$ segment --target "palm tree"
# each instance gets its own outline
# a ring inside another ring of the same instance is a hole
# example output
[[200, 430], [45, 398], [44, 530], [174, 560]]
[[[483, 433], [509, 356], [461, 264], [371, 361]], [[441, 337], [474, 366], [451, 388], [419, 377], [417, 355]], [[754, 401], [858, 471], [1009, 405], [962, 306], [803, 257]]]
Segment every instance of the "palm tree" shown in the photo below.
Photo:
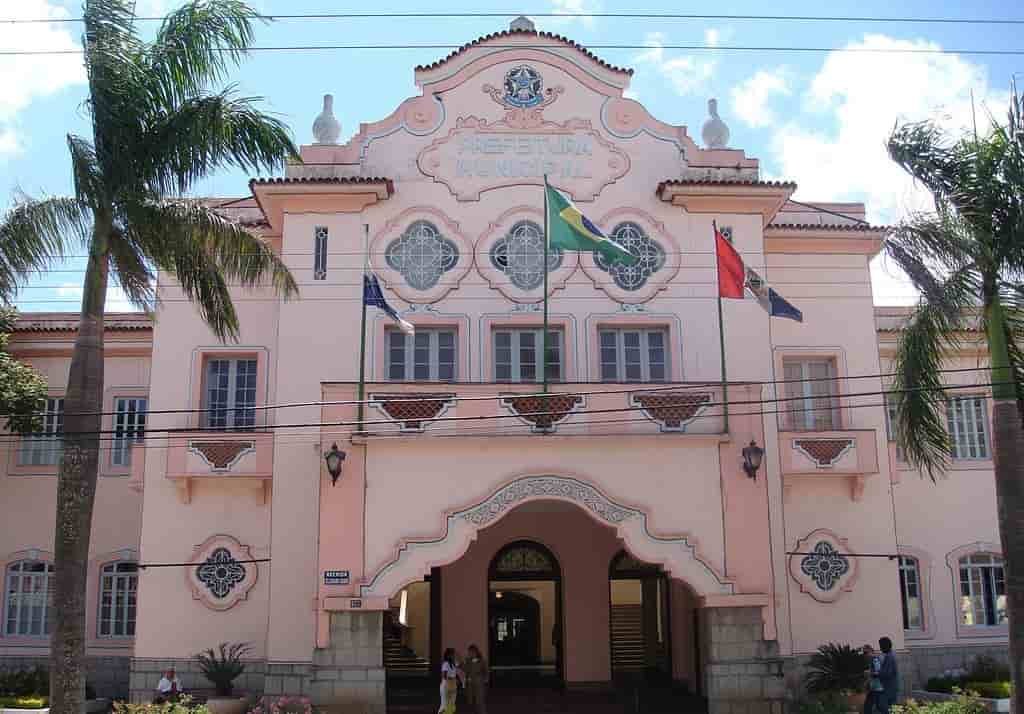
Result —
[[1010, 659], [1014, 690], [1014, 710], [1024, 712], [1024, 686], [1022, 666], [1024, 655], [1024, 281], [1024, 105], [1013, 88], [1007, 124], [994, 121], [984, 136], [975, 131], [953, 141], [931, 121], [898, 126], [888, 140], [889, 156], [933, 194], [935, 213], [917, 215], [897, 227], [887, 239], [886, 252], [901, 266], [922, 294], [900, 337], [895, 362], [896, 434], [909, 462], [934, 479], [948, 467], [951, 445], [944, 418], [945, 398], [941, 374], [942, 360], [961, 344], [965, 330], [980, 328], [988, 350], [993, 406], [995, 475], [999, 524], [1004, 561], [1010, 632]]
[[167, 16], [151, 43], [141, 40], [135, 29], [133, 0], [85, 0], [83, 45], [89, 95], [85, 106], [91, 118], [92, 137], [68, 135], [75, 195], [35, 200], [22, 196], [0, 224], [0, 299], [10, 301], [25, 278], [57, 259], [83, 248], [87, 254], [81, 314], [65, 399], [64, 453], [59, 472], [54, 546], [55, 568], [51, 661], [51, 710], [56, 714], [80, 714], [84, 696], [84, 663], [86, 575], [97, 473], [104, 383], [104, 305], [109, 279], [114, 276], [132, 303], [148, 311], [156, 306], [155, 275], [159, 270], [175, 278], [218, 339], [237, 339], [239, 327], [228, 284], [250, 287], [268, 281], [285, 298], [297, 293], [296, 283], [279, 257], [261, 240], [199, 202], [181, 199], [195, 182], [228, 165], [251, 171], [270, 170], [297, 154], [284, 123], [257, 110], [258, 99], [238, 97], [231, 88], [211, 91], [241, 59], [252, 41], [255, 12], [238, 0], [195, 0]]

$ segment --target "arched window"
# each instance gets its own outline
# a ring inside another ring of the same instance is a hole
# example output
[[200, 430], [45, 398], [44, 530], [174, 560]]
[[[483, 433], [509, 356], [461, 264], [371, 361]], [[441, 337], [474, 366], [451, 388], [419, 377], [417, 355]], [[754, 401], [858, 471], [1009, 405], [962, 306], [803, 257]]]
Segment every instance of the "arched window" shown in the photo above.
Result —
[[54, 582], [53, 578], [54, 568], [52, 563], [38, 560], [21, 560], [8, 565], [5, 575], [4, 634], [10, 636], [44, 637], [50, 634], [52, 621], [51, 613]]
[[98, 637], [135, 637], [138, 574], [137, 563], [130, 561], [118, 561], [104, 565], [101, 571], [98, 626]]
[[662, 268], [666, 261], [666, 255], [662, 246], [656, 241], [650, 238], [644, 230], [636, 222], [628, 221], [617, 225], [609, 235], [610, 239], [637, 257], [638, 261], [632, 265], [617, 263], [610, 264], [601, 254], [594, 252], [594, 259], [599, 268], [609, 273], [616, 285], [626, 291], [635, 291], [641, 288], [653, 274]]
[[553, 554], [542, 545], [529, 541], [518, 541], [507, 545], [496, 554], [491, 563], [489, 579], [494, 580], [509, 579], [513, 580], [554, 579], [559, 576], [559, 566]]
[[[545, 239], [543, 229], [533, 221], [522, 220], [515, 223], [505, 236], [496, 241], [490, 249], [490, 259], [493, 266], [504, 273], [515, 286], [522, 290], [534, 290], [543, 284], [544, 243]], [[547, 271], [551, 272], [561, 266], [564, 257], [560, 248], [549, 248]]]
[[416, 290], [429, 290], [437, 285], [444, 273], [454, 268], [458, 262], [459, 250], [454, 242], [444, 237], [433, 223], [425, 220], [417, 220], [412, 222], [402, 235], [389, 243], [385, 250], [385, 259], [389, 267], [401, 274], [409, 286]]
[[921, 571], [919, 562], [917, 558], [902, 555], [899, 559], [899, 575], [902, 605], [902, 613], [904, 630], [924, 630], [924, 624]]
[[959, 610], [960, 624], [966, 626], [991, 626], [1004, 625], [1008, 623], [1006, 598], [1005, 575], [1002, 557], [988, 553], [976, 553], [959, 558], [960, 603]]

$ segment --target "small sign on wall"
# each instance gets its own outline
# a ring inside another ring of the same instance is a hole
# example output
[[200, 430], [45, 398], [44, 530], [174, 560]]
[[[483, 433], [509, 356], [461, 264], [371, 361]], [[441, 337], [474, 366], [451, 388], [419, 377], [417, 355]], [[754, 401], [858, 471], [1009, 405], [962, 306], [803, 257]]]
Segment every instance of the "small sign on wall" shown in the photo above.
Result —
[[328, 570], [323, 572], [324, 585], [346, 585], [350, 584], [350, 571], [346, 570]]
[[361, 599], [351, 599], [350, 602], [350, 609], [361, 609], [363, 604]]

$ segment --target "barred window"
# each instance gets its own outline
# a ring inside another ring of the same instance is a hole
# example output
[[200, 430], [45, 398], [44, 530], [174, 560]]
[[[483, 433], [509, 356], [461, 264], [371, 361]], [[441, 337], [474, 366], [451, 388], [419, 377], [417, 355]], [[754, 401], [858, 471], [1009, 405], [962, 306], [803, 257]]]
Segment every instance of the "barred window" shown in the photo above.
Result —
[[[544, 277], [543, 273], [545, 241], [544, 230], [537, 224], [527, 219], [515, 223], [507, 234], [494, 243], [490, 251], [490, 259], [493, 266], [505, 274], [514, 285], [522, 290], [532, 290], [542, 286]], [[563, 258], [562, 249], [549, 247], [547, 271], [551, 272], [561, 266]]]
[[257, 367], [257, 360], [253, 358], [235, 359], [216, 358], [207, 360], [203, 403], [206, 429], [241, 430], [251, 428], [255, 425], [255, 418]]
[[564, 378], [563, 371], [564, 336], [562, 330], [549, 330], [546, 359], [542, 359], [543, 345], [543, 330], [539, 328], [497, 329], [493, 334], [495, 380], [499, 382], [537, 382], [542, 381], [539, 365], [545, 364], [549, 380], [559, 381]]
[[835, 362], [830, 359], [784, 359], [785, 394], [787, 399], [785, 403], [785, 421], [788, 429], [810, 431], [828, 431], [838, 427], [839, 421], [835, 380], [836, 376]]
[[114, 434], [111, 456], [111, 464], [117, 466], [126, 466], [130, 465], [132, 443], [142, 443], [144, 436], [146, 421], [147, 399], [134, 397], [115, 397]]
[[19, 455], [19, 464], [24, 465], [54, 465], [58, 463], [62, 452], [62, 435], [64, 418], [64, 398], [47, 398], [43, 413], [41, 431], [22, 437]]
[[662, 246], [656, 241], [650, 238], [640, 226], [633, 222], [624, 222], [615, 226], [608, 238], [638, 258], [632, 266], [617, 262], [611, 264], [599, 253], [595, 251], [593, 255], [596, 264], [611, 276], [614, 283], [624, 290], [635, 291], [643, 287], [651, 276], [663, 267], [666, 261], [666, 253]]
[[951, 456], [955, 459], [989, 459], [986, 398], [982, 396], [959, 396], [947, 399], [947, 420], [951, 444]]
[[324, 226], [316, 226], [314, 230], [314, 265], [313, 276], [314, 280], [326, 280], [327, 274], [328, 228]]
[[923, 618], [921, 576], [919, 562], [916, 558], [901, 556], [899, 560], [899, 575], [902, 603], [903, 626], [905, 630], [923, 630]]
[[454, 381], [456, 373], [456, 332], [452, 330], [430, 329], [417, 329], [414, 335], [410, 336], [398, 330], [388, 330], [388, 379], [399, 381]]
[[960, 624], [968, 626], [991, 626], [1002, 625], [1008, 622], [1006, 598], [1005, 575], [1002, 558], [993, 554], [979, 553], [961, 558], [959, 562], [960, 599]]
[[601, 380], [607, 382], [660, 382], [668, 379], [667, 329], [604, 329], [599, 332], [601, 364]]
[[455, 243], [442, 235], [433, 223], [423, 220], [415, 220], [401, 236], [389, 243], [385, 250], [385, 260], [390, 267], [401, 274], [409, 286], [417, 290], [429, 290], [438, 284], [445, 272], [453, 269], [459, 261], [459, 250]]
[[50, 634], [52, 622], [52, 600], [54, 583], [52, 563], [36, 560], [23, 560], [11, 564], [7, 567], [5, 589], [4, 633], [9, 636], [44, 637]]
[[135, 633], [138, 577], [138, 564], [130, 561], [120, 561], [104, 565], [101, 572], [100, 585], [100, 607], [98, 621], [98, 636], [103, 637], [133, 637]]

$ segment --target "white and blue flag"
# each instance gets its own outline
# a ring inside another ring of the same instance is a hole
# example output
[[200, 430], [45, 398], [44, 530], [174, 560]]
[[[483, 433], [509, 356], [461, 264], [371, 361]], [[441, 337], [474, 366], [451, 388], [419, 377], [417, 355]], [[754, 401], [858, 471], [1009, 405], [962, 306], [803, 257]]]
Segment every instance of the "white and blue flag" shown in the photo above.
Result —
[[395, 309], [388, 304], [384, 297], [377, 276], [372, 272], [368, 271], [364, 273], [363, 298], [364, 305], [379, 308], [394, 320], [398, 326], [405, 334], [412, 335], [415, 331], [414, 325], [401, 317]]

